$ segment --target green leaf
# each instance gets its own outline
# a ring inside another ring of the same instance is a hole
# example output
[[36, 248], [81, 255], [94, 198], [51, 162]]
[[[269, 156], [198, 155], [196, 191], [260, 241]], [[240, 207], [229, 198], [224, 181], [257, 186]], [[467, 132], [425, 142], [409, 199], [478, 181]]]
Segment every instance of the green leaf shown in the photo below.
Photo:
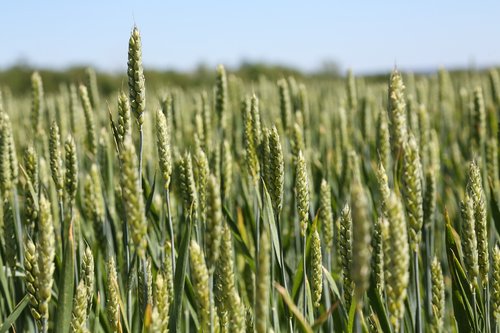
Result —
[[169, 327], [171, 332], [178, 332], [180, 329], [180, 323], [181, 309], [185, 283], [185, 279], [187, 268], [189, 253], [189, 244], [191, 236], [191, 226], [192, 224], [191, 219], [188, 219], [187, 223], [179, 249], [174, 279], [174, 301], [171, 308], [171, 312], [172, 314], [169, 319]]
[[[1, 293], [3, 296], [4, 300], [6, 300], [7, 307], [7, 311], [9, 311], [10, 312], [13, 306], [10, 294], [9, 287], [6, 275], [6, 270], [2, 269], [0, 269], [0, 289]], [[4, 267], [4, 265], [2, 256], [0, 256], [0, 267]]]
[[29, 295], [26, 294], [20, 302], [15, 306], [14, 310], [5, 320], [0, 328], [0, 333], [4, 333], [8, 331], [23, 311], [26, 306], [28, 305], [29, 301]]
[[273, 247], [275, 251], [278, 264], [281, 267], [283, 263], [281, 261], [281, 249], [280, 245], [278, 232], [275, 221], [273, 212], [271, 199], [269, 194], [267, 190], [264, 185], [264, 203], [263, 218], [265, 222], [268, 222], [270, 229]]
[[147, 215], [151, 208], [152, 203], [156, 186], [156, 170], [155, 173], [153, 177], [153, 183], [151, 187], [150, 192], [147, 198], [145, 209], [145, 214]]
[[[295, 272], [296, 272], [294, 278], [293, 277], [292, 291], [291, 295], [293, 300], [297, 302], [299, 295], [300, 288], [303, 282], [303, 277], [304, 273], [303, 268], [303, 264], [304, 256], [302, 255], [297, 263], [297, 266]], [[310, 235], [308, 235], [306, 239], [306, 251], [305, 255], [307, 259], [308, 256], [310, 251]]]
[[288, 307], [297, 320], [298, 327], [297, 328], [302, 332], [309, 333], [313, 333], [313, 331], [311, 327], [303, 316], [301, 312], [295, 304], [288, 293], [285, 289], [285, 288], [280, 285], [276, 283], [275, 282], [275, 287], [279, 294], [281, 295], [284, 302]]
[[381, 327], [383, 332], [388, 332], [386, 333], [392, 332], [392, 327], [390, 324], [389, 317], [385, 307], [384, 303], [380, 294], [376, 289], [375, 285], [375, 278], [372, 273], [371, 278], [370, 286], [367, 293], [370, 304], [373, 310], [377, 316]]
[[326, 278], [327, 284], [330, 289], [335, 295], [338, 299], [341, 299], [340, 293], [336, 284], [330, 272], [323, 266], [323, 270], [325, 278]]
[[333, 304], [332, 304], [328, 310], [324, 312], [314, 321], [313, 326], [312, 325], [313, 330], [319, 330], [319, 329], [328, 319], [335, 309], [339, 306], [340, 302], [338, 301]]
[[112, 116], [111, 110], [109, 109], [108, 108], [108, 113], [110, 122], [110, 126], [112, 131], [113, 136], [117, 152], [119, 152], [121, 147], [119, 145], [119, 136], [117, 128]]
[[65, 333], [69, 331], [72, 315], [73, 304], [74, 286], [75, 281], [74, 274], [74, 265], [75, 260], [74, 255], [74, 242], [72, 229], [73, 225], [72, 220], [69, 227], [68, 240], [65, 246], [63, 258], [62, 274], [59, 277], [58, 285], [59, 295], [58, 293], [57, 309], [55, 317], [55, 327], [57, 327], [59, 332]]
[[307, 305], [306, 309], [308, 309], [308, 311], [306, 310], [305, 312], [309, 323], [314, 323], [314, 308], [312, 302], [312, 295], [309, 282], [309, 280], [306, 276], [306, 282], [305, 286], [306, 290], [306, 299]]
[[246, 244], [241, 236], [238, 228], [236, 223], [230, 214], [226, 206], [223, 204], [223, 212], [227, 222], [229, 226], [233, 232], [233, 238], [235, 242], [235, 249], [240, 250], [247, 260], [248, 264], [249, 264], [253, 271], [255, 271], [255, 262]]
[[492, 217], [494, 221], [495, 228], [497, 232], [497, 234], [500, 234], [500, 208], [497, 193], [498, 195], [497, 189], [494, 188], [491, 182], [489, 182], [490, 192], [491, 193], [490, 198], [490, 204], [492, 215]]
[[357, 301], [355, 297], [353, 297], [352, 300], [349, 312], [348, 323], [347, 332], [352, 333], [353, 333], [354, 327], [354, 321], [356, 313], [357, 303]]
[[468, 301], [470, 295], [472, 298], [472, 294], [470, 291], [469, 284], [466, 278], [461, 264], [457, 256], [459, 252], [457, 242], [458, 237], [450, 222], [447, 212], [445, 212], [446, 230], [446, 236], [445, 234], [448, 263], [452, 282], [452, 299], [455, 321], [456, 319], [457, 327], [459, 332], [473, 332], [474, 330], [473, 320], [470, 319], [474, 317]]

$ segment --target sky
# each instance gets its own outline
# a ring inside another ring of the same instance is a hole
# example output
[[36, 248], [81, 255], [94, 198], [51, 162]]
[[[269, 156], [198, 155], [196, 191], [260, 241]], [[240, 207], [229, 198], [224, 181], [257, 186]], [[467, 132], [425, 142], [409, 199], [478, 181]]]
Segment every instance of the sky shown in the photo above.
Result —
[[394, 1], [294, 1], [262, 0], [246, 1], [108, 1], [104, 0], [68, 1], [54, 0], [43, 1], [3, 0], [0, 12], [0, 70], [20, 62], [34, 66], [62, 69], [75, 65], [91, 65], [101, 70], [124, 71], [126, 67], [128, 40], [132, 27], [136, 24], [141, 32], [143, 47], [143, 60], [145, 67], [158, 69], [193, 70], [201, 63], [211, 67], [221, 63], [229, 67], [239, 65], [243, 60], [293, 66], [305, 71], [315, 71], [326, 61], [336, 61], [342, 70], [350, 68], [356, 73], [370, 73], [388, 71], [394, 67], [410, 70], [429, 70], [441, 67], [482, 67], [500, 64], [500, 1], [450, 1], [446, 0]]

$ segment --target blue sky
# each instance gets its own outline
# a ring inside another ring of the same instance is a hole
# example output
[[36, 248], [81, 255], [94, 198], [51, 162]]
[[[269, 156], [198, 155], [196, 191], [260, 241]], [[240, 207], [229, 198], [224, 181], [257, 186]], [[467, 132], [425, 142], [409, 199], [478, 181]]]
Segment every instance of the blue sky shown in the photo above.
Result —
[[142, 34], [144, 65], [150, 67], [189, 70], [202, 62], [210, 66], [220, 63], [230, 66], [238, 65], [242, 59], [292, 65], [308, 71], [316, 69], [326, 60], [336, 60], [342, 69], [351, 68], [358, 73], [390, 70], [395, 65], [402, 69], [419, 70], [432, 69], [441, 66], [449, 67], [486, 66], [500, 63], [500, 1], [333, 1], [152, 1], [59, 1], [30, 1], [15, 0], [3, 2], [0, 13], [0, 70], [21, 60], [35, 66], [62, 68], [77, 64], [91, 64], [102, 70], [123, 71], [126, 66], [128, 36], [135, 21]]

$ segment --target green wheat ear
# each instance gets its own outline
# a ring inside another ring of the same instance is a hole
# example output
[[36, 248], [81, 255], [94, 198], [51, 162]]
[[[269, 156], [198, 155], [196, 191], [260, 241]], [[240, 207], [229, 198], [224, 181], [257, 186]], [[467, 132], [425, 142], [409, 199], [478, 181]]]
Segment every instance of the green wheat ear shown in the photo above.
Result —
[[36, 134], [40, 133], [41, 129], [41, 118], [44, 111], [44, 92], [42, 80], [40, 75], [38, 72], [34, 72], [31, 77], [31, 89], [32, 93], [31, 117], [32, 129], [35, 135]]
[[389, 88], [389, 96], [388, 111], [390, 122], [391, 144], [393, 153], [397, 154], [401, 148], [402, 150], [407, 140], [407, 135], [406, 104], [404, 94], [405, 87], [400, 73], [395, 69], [391, 74]]
[[152, 331], [155, 332], [167, 333], [168, 331], [169, 312], [170, 300], [173, 294], [169, 294], [167, 282], [164, 276], [165, 272], [159, 271], [157, 274], [155, 282], [155, 303], [153, 308], [152, 317]]
[[[174, 275], [172, 259], [170, 256], [166, 256], [163, 269], [163, 277], [167, 289], [167, 293], [168, 297], [172, 298], [174, 294], [173, 273]], [[165, 253], [170, 253], [171, 251], [171, 245], [170, 241], [166, 241], [165, 243], [164, 250]]]
[[38, 158], [34, 149], [33, 146], [28, 146], [25, 151], [24, 156], [24, 167], [26, 172], [27, 178], [24, 189], [25, 197], [25, 212], [26, 224], [28, 228], [28, 233], [30, 236], [33, 232], [38, 218], [38, 211], [37, 204], [38, 200], [39, 178], [39, 173]]
[[254, 93], [251, 98], [250, 108], [251, 110], [252, 132], [253, 132], [254, 145], [259, 153], [260, 150], [260, 146], [262, 141], [262, 131], [261, 114], [259, 104], [259, 100], [258, 98]]
[[499, 176], [500, 172], [498, 162], [498, 142], [496, 137], [492, 137], [487, 140], [486, 145], [486, 165], [488, 180], [488, 184], [490, 181], [493, 188], [497, 188], [500, 183]]
[[64, 183], [67, 197], [68, 201], [72, 203], [75, 201], [77, 189], [78, 181], [78, 161], [75, 141], [71, 135], [68, 135], [65, 144], [65, 164]]
[[87, 298], [88, 314], [92, 306], [92, 302], [94, 295], [95, 276], [94, 273], [94, 258], [91, 249], [87, 246], [85, 249], [82, 260], [82, 268], [81, 266], [82, 274], [82, 279], [85, 283], [84, 285], [87, 292]]
[[403, 159], [403, 173], [404, 193], [403, 197], [408, 217], [410, 240], [410, 247], [412, 251], [417, 251], [421, 240], [421, 232], [423, 221], [423, 205], [422, 182], [422, 167], [417, 143], [414, 137], [410, 133], [408, 141], [404, 146]]
[[50, 166], [52, 178], [54, 182], [59, 198], [63, 198], [64, 185], [64, 181], [62, 171], [62, 160], [60, 146], [60, 133], [59, 128], [55, 120], [50, 129], [49, 151], [50, 155]]
[[462, 250], [464, 256], [465, 268], [473, 286], [477, 283], [477, 278], [479, 273], [478, 262], [477, 242], [475, 228], [474, 208], [472, 198], [466, 193], [465, 199], [460, 203], [462, 220], [461, 235]]
[[210, 111], [210, 105], [206, 91], [201, 92], [201, 102], [202, 114], [203, 128], [205, 143], [204, 141], [204, 146], [207, 150], [211, 143], [212, 135], [212, 119]]
[[321, 242], [319, 234], [316, 229], [312, 232], [311, 241], [311, 277], [312, 283], [311, 287], [312, 299], [313, 306], [316, 308], [320, 306], [321, 299], [322, 295], [323, 283], [322, 255], [321, 250]]
[[208, 331], [210, 326], [210, 309], [209, 286], [209, 276], [203, 253], [200, 247], [196, 241], [192, 240], [190, 246], [190, 254], [191, 272], [193, 285], [197, 299], [199, 318], [201, 329], [203, 331]]
[[220, 188], [217, 179], [214, 175], [210, 175], [207, 184], [207, 200], [206, 204], [207, 208], [206, 215], [205, 248], [206, 261], [209, 272], [213, 273], [215, 266], [220, 254], [221, 231], [223, 226], [221, 197], [220, 194]]
[[19, 167], [18, 163], [15, 143], [13, 133], [13, 128], [9, 116], [5, 113], [4, 126], [4, 130], [5, 134], [4, 137], [7, 142], [7, 147], [8, 161], [10, 169], [11, 180], [14, 186], [18, 185], [19, 177]]
[[215, 112], [218, 118], [220, 128], [224, 130], [226, 126], [227, 109], [228, 99], [228, 86], [226, 73], [225, 69], [223, 65], [218, 65], [216, 72], [215, 97]]
[[271, 197], [273, 207], [275, 214], [279, 214], [281, 211], [283, 206], [284, 186], [284, 181], [285, 177], [284, 170], [284, 158], [279, 135], [276, 127], [274, 125], [269, 134], [269, 141], [270, 159], [265, 163], [269, 163], [269, 193]]
[[38, 287], [36, 279], [39, 274], [38, 271], [38, 266], [37, 251], [35, 243], [29, 238], [25, 240], [25, 256], [24, 261], [25, 283], [30, 302], [30, 311], [34, 319], [38, 322], [42, 316], [39, 311], [38, 307], [39, 301], [37, 289]]
[[343, 281], [344, 295], [344, 300], [346, 304], [346, 308], [349, 308], [351, 303], [352, 297], [352, 290], [353, 290], [351, 273], [352, 257], [352, 222], [351, 209], [347, 203], [342, 210], [340, 214], [339, 235], [339, 249], [341, 261]]
[[492, 253], [492, 264], [493, 268], [492, 275], [491, 287], [492, 293], [492, 301], [493, 313], [497, 321], [500, 319], [500, 249], [498, 245], [496, 245]]
[[160, 109], [156, 115], [156, 129], [157, 145], [159, 161], [159, 167], [165, 183], [165, 189], [168, 190], [170, 186], [172, 171], [172, 157], [170, 141], [170, 134], [166, 118], [162, 111]]
[[478, 86], [474, 88], [473, 95], [473, 115], [472, 138], [475, 145], [476, 153], [480, 153], [483, 146], [485, 142], [486, 134], [486, 114], [483, 93], [482, 88]]
[[79, 85], [79, 91], [81, 102], [83, 108], [85, 121], [86, 135], [86, 143], [88, 151], [94, 156], [96, 155], [97, 151], [97, 140], [95, 128], [94, 113], [90, 99], [88, 93], [87, 87], [83, 85]]
[[385, 169], [382, 163], [379, 163], [376, 172], [377, 180], [378, 184], [379, 192], [381, 196], [381, 200], [382, 212], [385, 217], [389, 216], [388, 215], [387, 207], [387, 203], [391, 194], [389, 186], [388, 179]]
[[323, 228], [323, 236], [325, 248], [327, 252], [330, 252], [333, 245], [334, 231], [334, 225], [331, 194], [331, 189], [327, 181], [323, 178], [320, 188], [319, 219]]
[[139, 182], [139, 177], [137, 165], [137, 157], [134, 146], [130, 137], [125, 140], [120, 158], [122, 166], [121, 181], [122, 194], [127, 218], [127, 222], [130, 226], [131, 230], [131, 235], [138, 254], [140, 258], [145, 258], [145, 254], [147, 246], [147, 240], [146, 236], [147, 232], [147, 224], [145, 220], [144, 204], [143, 200], [142, 189]]
[[118, 97], [118, 122], [117, 129], [120, 142], [118, 143], [123, 144], [126, 137], [130, 135], [131, 131], [130, 108], [129, 101], [126, 94], [121, 90]]
[[198, 200], [195, 182], [194, 177], [191, 154], [186, 152], [182, 158], [179, 165], [180, 182], [180, 186], [182, 193], [184, 201], [185, 214], [192, 217], [196, 217], [197, 210], [198, 204]]
[[469, 168], [468, 180], [466, 189], [468, 194], [472, 200], [475, 224], [475, 231], [477, 242], [479, 272], [482, 282], [486, 284], [488, 280], [489, 266], [488, 236], [487, 227], [487, 211], [485, 195], [482, 185], [481, 172], [474, 160], [470, 165]]
[[91, 104], [94, 109], [99, 109], [100, 103], [96, 72], [94, 69], [89, 67], [85, 69], [86, 79], [86, 84], [89, 88], [89, 95]]
[[86, 326], [87, 312], [87, 294], [84, 281], [81, 279], [76, 289], [76, 294], [73, 301], [73, 307], [71, 323], [71, 332], [76, 332], [80, 333], [89, 332]]
[[266, 230], [263, 230], [261, 235], [260, 242], [258, 272], [256, 282], [256, 294], [257, 296], [255, 306], [255, 328], [258, 333], [266, 333], [267, 329], [269, 313], [270, 277], [270, 241]]
[[306, 164], [302, 151], [299, 151], [297, 161], [296, 167], [295, 182], [295, 193], [297, 205], [297, 209], [301, 231], [301, 235], [304, 236], [306, 233], [308, 226], [309, 216], [308, 218], [309, 210], [309, 189], [308, 176]]
[[116, 269], [115, 259], [111, 256], [107, 261], [107, 267], [106, 300], [106, 309], [108, 321], [110, 325], [114, 332], [121, 332], [121, 323], [120, 306], [121, 302], [120, 297], [120, 293]]
[[40, 205], [39, 234], [38, 243], [36, 247], [38, 251], [37, 256], [37, 267], [35, 279], [36, 289], [36, 296], [38, 303], [38, 307], [37, 311], [40, 316], [40, 322], [42, 331], [46, 332], [48, 327], [49, 313], [49, 305], [52, 294], [52, 287], [54, 280], [53, 276], [55, 268], [54, 262], [55, 254], [55, 238], [54, 227], [51, 212], [50, 203], [42, 193], [39, 204]]
[[0, 114], [0, 157], [0, 186], [3, 196], [5, 197], [9, 195], [14, 185], [13, 178], [11, 162], [10, 154], [13, 149], [12, 145], [13, 141], [11, 140], [12, 132], [11, 125], [9, 120], [9, 116], [5, 113]]
[[292, 105], [290, 97], [290, 94], [287, 81], [285, 79], [281, 79], [278, 81], [279, 95], [280, 106], [281, 120], [282, 126], [284, 131], [287, 132], [290, 130], [292, 119]]
[[128, 57], [127, 69], [129, 93], [130, 108], [135, 117], [138, 124], [142, 126], [144, 119], [144, 114], [146, 102], [145, 84], [145, 80], [143, 71], [141, 37], [138, 28], [134, 26], [129, 40]]
[[356, 83], [355, 78], [352, 72], [353, 71], [349, 69], [347, 75], [346, 85], [348, 106], [351, 113], [356, 112], [357, 108], [357, 96]]
[[389, 170], [390, 166], [391, 151], [390, 144], [390, 134], [388, 124], [387, 115], [382, 109], [378, 115], [377, 121], [376, 142], [377, 152], [379, 156], [380, 163], [382, 164], [385, 169]]
[[395, 331], [398, 331], [402, 319], [404, 314], [404, 302], [407, 296], [407, 289], [409, 282], [409, 262], [410, 260], [409, 251], [407, 229], [403, 208], [401, 202], [393, 192], [388, 199], [387, 206], [388, 215], [387, 218], [387, 244], [383, 247], [388, 251], [383, 254], [386, 259], [386, 288], [388, 308], [391, 316], [391, 322]]
[[432, 307], [433, 311], [432, 324], [435, 330], [438, 332], [442, 331], [445, 312], [445, 290], [442, 270], [441, 265], [437, 257], [434, 257], [431, 267], [432, 294]]
[[214, 284], [214, 292], [217, 310], [220, 320], [227, 318], [227, 325], [230, 332], [243, 332], [245, 328], [245, 321], [244, 310], [241, 299], [236, 289], [234, 271], [234, 262], [233, 258], [234, 254], [231, 231], [227, 225], [223, 225], [219, 259], [216, 266]]
[[371, 226], [369, 212], [368, 199], [359, 179], [356, 179], [352, 187], [351, 194], [352, 218], [352, 264], [350, 268], [351, 272], [351, 276], [354, 283], [354, 295], [361, 306], [361, 302], [364, 294], [368, 288], [369, 284], [370, 272], [371, 252], [367, 244], [371, 244]]
[[387, 223], [386, 218], [382, 216], [375, 220], [373, 225], [372, 248], [373, 249], [371, 266], [373, 274], [375, 277], [375, 282], [377, 290], [382, 296], [385, 288], [384, 260], [384, 247], [383, 228]]
[[256, 144], [257, 138], [255, 138], [255, 132], [253, 126], [254, 125], [252, 109], [252, 101], [248, 97], [242, 101], [242, 109], [244, 117], [244, 140], [246, 163], [249, 173], [250, 178], [253, 180], [254, 184], [257, 184], [259, 179], [259, 161], [257, 155], [258, 153]]
[[198, 145], [195, 152], [194, 159], [194, 169], [195, 183], [198, 195], [199, 203], [199, 216], [202, 222], [206, 220], [207, 193], [207, 184], [210, 172], [208, 158], [203, 150], [200, 145]]

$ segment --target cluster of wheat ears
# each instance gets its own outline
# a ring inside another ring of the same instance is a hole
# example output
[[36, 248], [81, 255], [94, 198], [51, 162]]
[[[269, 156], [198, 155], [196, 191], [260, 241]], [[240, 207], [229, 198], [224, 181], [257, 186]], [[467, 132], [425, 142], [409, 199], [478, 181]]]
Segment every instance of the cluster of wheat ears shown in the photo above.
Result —
[[42, 78], [36, 71], [31, 78], [31, 95], [13, 96], [5, 86], [0, 95], [0, 280], [0, 332], [351, 332], [500, 332], [500, 250], [497, 244], [500, 227], [500, 178], [497, 134], [500, 108], [500, 81], [497, 69], [449, 73], [442, 69], [426, 76], [392, 72], [388, 81], [353, 76], [349, 71], [347, 78], [297, 81], [291, 77], [272, 82], [264, 77], [247, 83], [217, 66], [215, 87], [167, 88], [160, 91], [147, 91], [143, 70], [139, 29], [134, 27], [129, 40], [127, 69], [128, 89], [100, 101], [96, 73], [89, 68], [85, 84], [63, 85], [57, 94], [44, 95]]

